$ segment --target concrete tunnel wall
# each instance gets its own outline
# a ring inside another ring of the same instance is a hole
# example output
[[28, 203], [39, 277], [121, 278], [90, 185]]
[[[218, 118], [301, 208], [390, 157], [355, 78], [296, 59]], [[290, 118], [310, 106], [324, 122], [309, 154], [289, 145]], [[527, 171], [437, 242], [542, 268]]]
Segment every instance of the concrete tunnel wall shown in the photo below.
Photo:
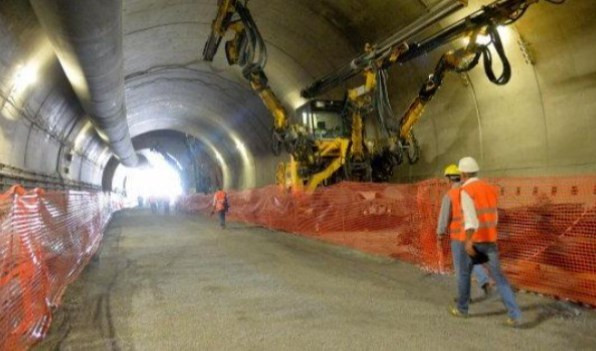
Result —
[[100, 184], [102, 170], [109, 158], [108, 148], [100, 142], [88, 125], [88, 121], [79, 105], [73, 102], [75, 98], [71, 88], [66, 80], [49, 44], [29, 6], [24, 2], [13, 1], [0, 3], [0, 163], [23, 170], [93, 184]]
[[[467, 75], [449, 74], [442, 88], [415, 129], [422, 148], [421, 161], [414, 166], [400, 167], [396, 180], [413, 180], [439, 175], [444, 167], [465, 155], [472, 155], [480, 161], [484, 174], [492, 176], [530, 176], [592, 173], [596, 172], [596, 66], [596, 19], [593, 15], [596, 10], [596, 1], [568, 1], [562, 6], [554, 6], [544, 2], [532, 6], [518, 22], [501, 30], [508, 56], [512, 64], [513, 75], [509, 84], [501, 87], [490, 83], [480, 65]], [[391, 90], [395, 111], [403, 111], [423, 80], [432, 70], [442, 50], [394, 70]], [[524, 55], [524, 49], [535, 59], [532, 65]], [[477, 8], [479, 1], [471, 1], [470, 6]], [[502, 68], [497, 64], [497, 73]]]
[[[596, 68], [594, 61], [596, 21], [591, 15], [596, 9], [594, 1], [568, 1], [564, 6], [555, 6], [542, 2], [531, 7], [523, 18], [507, 29], [506, 49], [513, 66], [513, 80], [503, 88], [489, 84], [480, 66], [465, 76], [450, 74], [415, 130], [422, 147], [422, 157], [417, 165], [399, 167], [395, 181], [408, 181], [440, 175], [444, 166], [467, 154], [476, 155], [489, 175], [534, 175], [591, 173], [596, 171], [596, 118], [594, 111]], [[125, 0], [123, 19], [125, 84], [129, 126], [133, 137], [155, 130], [170, 129], [192, 134], [210, 148], [212, 157], [229, 169], [227, 187], [246, 188], [273, 183], [276, 163], [282, 159], [273, 157], [269, 151], [271, 117], [236, 69], [228, 67], [221, 51], [212, 65], [201, 62], [200, 56], [218, 2]], [[102, 171], [112, 155], [88, 125], [85, 117], [27, 1], [7, 0], [0, 3], [0, 107], [0, 162], [27, 170], [101, 185]], [[268, 46], [269, 60], [266, 70], [272, 87], [290, 110], [303, 104], [298, 92], [313, 80], [346, 63], [368, 42], [380, 40], [423, 13], [437, 1], [381, 2], [371, 0], [317, 1], [251, 0], [250, 8]], [[390, 88], [394, 110], [401, 114], [446, 48], [442, 48], [429, 55], [391, 70]], [[16, 94], [13, 88], [15, 69], [32, 61], [39, 63], [37, 81]], [[525, 62], [518, 41], [521, 36], [535, 59], [534, 66]], [[468, 9], [453, 16], [457, 18], [489, 1], [470, 1]], [[328, 96], [340, 97], [342, 92], [337, 89]]]

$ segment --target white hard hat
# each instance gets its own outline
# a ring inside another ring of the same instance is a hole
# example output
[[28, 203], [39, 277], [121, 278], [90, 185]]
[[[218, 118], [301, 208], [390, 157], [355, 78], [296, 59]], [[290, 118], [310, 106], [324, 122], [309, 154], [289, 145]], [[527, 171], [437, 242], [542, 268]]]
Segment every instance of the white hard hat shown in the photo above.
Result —
[[475, 159], [471, 157], [465, 157], [461, 159], [460, 160], [458, 166], [459, 170], [464, 173], [474, 173], [479, 171], [479, 166]]

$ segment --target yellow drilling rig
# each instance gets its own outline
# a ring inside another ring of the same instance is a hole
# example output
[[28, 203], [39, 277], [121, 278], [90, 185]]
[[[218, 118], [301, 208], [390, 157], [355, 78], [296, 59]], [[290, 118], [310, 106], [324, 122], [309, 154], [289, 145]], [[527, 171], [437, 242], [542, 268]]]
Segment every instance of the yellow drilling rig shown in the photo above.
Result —
[[[273, 153], [278, 156], [284, 148], [290, 155], [290, 161], [279, 165], [276, 175], [277, 182], [298, 191], [311, 191], [321, 184], [331, 184], [343, 180], [368, 181], [386, 181], [391, 178], [394, 168], [407, 159], [410, 164], [416, 164], [420, 155], [420, 150], [413, 128], [422, 115], [426, 105], [438, 91], [447, 72], [466, 72], [476, 67], [482, 57], [485, 72], [490, 81], [499, 85], [507, 84], [511, 76], [511, 69], [497, 27], [512, 24], [523, 16], [528, 7], [540, 0], [497, 0], [469, 15], [429, 36], [419, 39], [421, 33], [441, 20], [467, 5], [467, 0], [444, 0], [439, 2], [424, 15], [379, 43], [365, 46], [364, 52], [345, 66], [318, 80], [302, 91], [302, 96], [310, 100], [296, 111], [293, 119], [273, 92], [264, 71], [267, 59], [265, 43], [247, 6], [247, 0], [218, 0], [218, 12], [203, 51], [203, 60], [212, 61], [225, 35], [230, 31], [234, 36], [224, 44], [228, 64], [240, 66], [243, 74], [273, 116], [271, 147]], [[468, 38], [467, 44], [442, 55], [433, 72], [423, 84], [410, 106], [400, 118], [396, 117], [391, 108], [387, 86], [388, 69], [396, 63], [405, 63], [460, 38]], [[363, 84], [347, 90], [344, 101], [321, 100], [316, 97], [359, 75], [363, 76]], [[498, 77], [493, 70], [494, 51], [501, 61], [502, 71]], [[378, 132], [370, 138], [365, 129], [365, 120], [370, 122]], [[566, 0], [543, 0], [551, 3], [560, 4]], [[487, 39], [482, 41], [476, 40], [480, 35]]]

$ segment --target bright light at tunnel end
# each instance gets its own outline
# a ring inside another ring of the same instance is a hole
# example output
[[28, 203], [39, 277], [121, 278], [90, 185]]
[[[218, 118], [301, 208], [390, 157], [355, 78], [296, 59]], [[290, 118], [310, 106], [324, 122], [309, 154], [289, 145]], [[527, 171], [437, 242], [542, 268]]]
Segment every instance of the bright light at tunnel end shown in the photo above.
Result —
[[128, 198], [131, 202], [135, 202], [141, 197], [145, 202], [151, 199], [168, 199], [172, 204], [183, 192], [182, 182], [179, 171], [168, 163], [161, 154], [153, 152], [146, 152], [142, 153], [147, 157], [148, 162], [148, 166], [137, 168], [125, 168], [126, 185], [124, 186]]

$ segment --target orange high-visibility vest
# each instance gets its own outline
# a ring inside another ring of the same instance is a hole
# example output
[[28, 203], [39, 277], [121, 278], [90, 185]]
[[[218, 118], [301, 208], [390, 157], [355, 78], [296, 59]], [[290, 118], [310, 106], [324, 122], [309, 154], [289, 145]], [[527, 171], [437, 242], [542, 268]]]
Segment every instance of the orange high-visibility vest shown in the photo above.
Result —
[[451, 215], [449, 227], [450, 237], [451, 240], [461, 241], [465, 241], [466, 237], [463, 222], [463, 214], [461, 205], [460, 194], [460, 187], [450, 189], [447, 193], [451, 202]]
[[215, 211], [223, 211], [225, 210], [225, 206], [226, 194], [224, 191], [220, 190], [215, 193], [214, 198]]
[[478, 218], [479, 226], [477, 230], [472, 237], [473, 242], [497, 242], [497, 208], [498, 192], [496, 187], [481, 180], [477, 180], [461, 187], [472, 199], [474, 203], [476, 212]]

